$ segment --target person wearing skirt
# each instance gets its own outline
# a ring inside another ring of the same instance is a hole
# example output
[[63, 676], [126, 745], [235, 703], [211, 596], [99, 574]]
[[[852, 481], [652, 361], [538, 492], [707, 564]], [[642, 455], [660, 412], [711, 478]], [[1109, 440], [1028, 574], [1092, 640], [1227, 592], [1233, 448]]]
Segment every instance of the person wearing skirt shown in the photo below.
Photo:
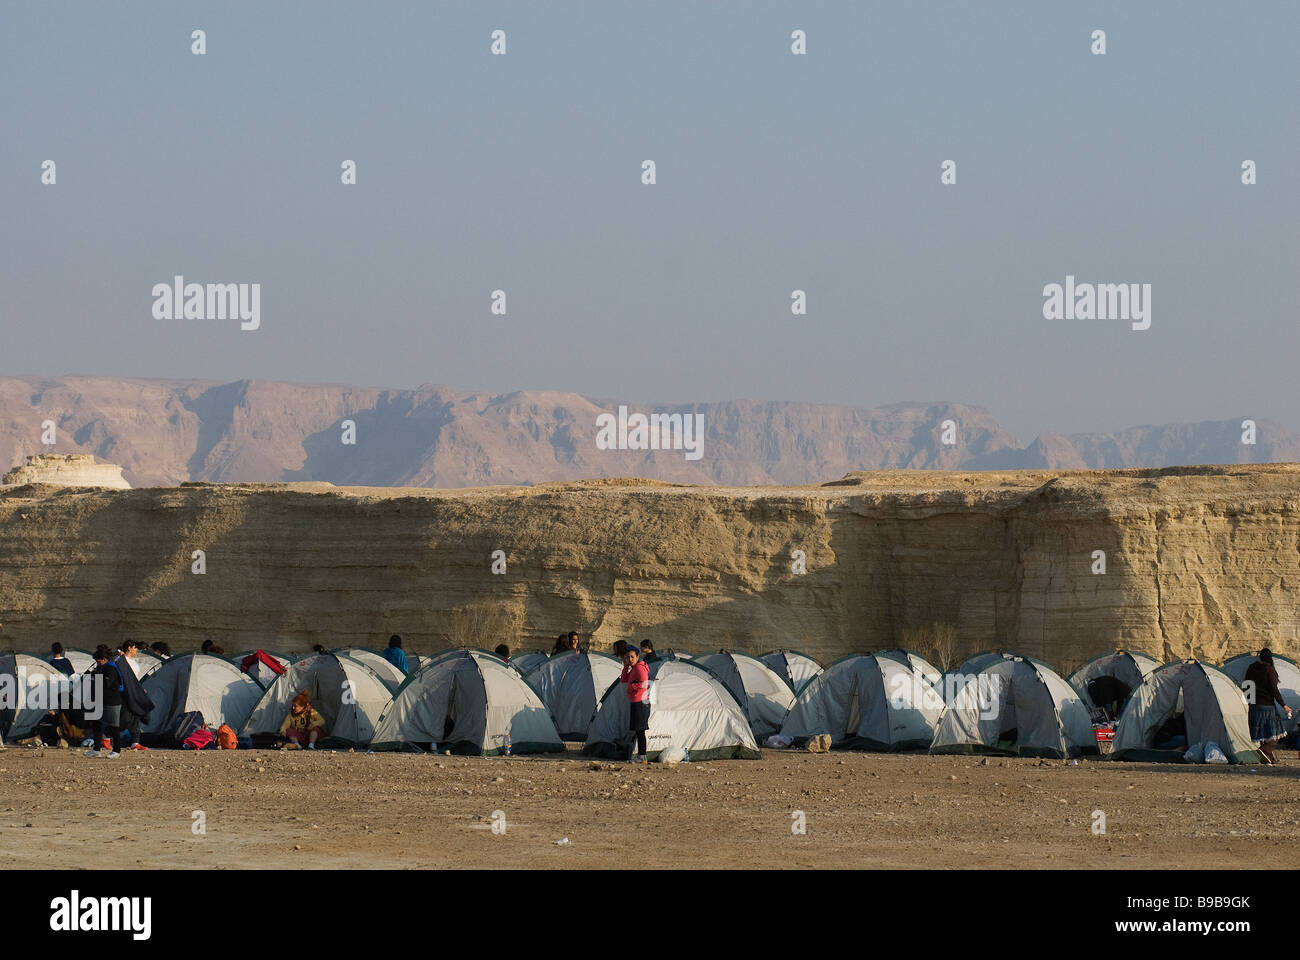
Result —
[[1273, 746], [1287, 733], [1276, 708], [1281, 706], [1288, 718], [1292, 715], [1291, 709], [1285, 702], [1279, 688], [1279, 680], [1270, 648], [1263, 648], [1259, 654], [1259, 659], [1247, 669], [1243, 683], [1249, 701], [1249, 722], [1251, 738], [1259, 743], [1261, 752], [1268, 763], [1276, 763]]

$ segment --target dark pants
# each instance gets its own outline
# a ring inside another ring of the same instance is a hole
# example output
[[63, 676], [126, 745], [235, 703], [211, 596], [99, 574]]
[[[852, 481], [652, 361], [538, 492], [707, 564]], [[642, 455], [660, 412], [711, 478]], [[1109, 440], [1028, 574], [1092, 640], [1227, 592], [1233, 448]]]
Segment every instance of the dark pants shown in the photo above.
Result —
[[120, 718], [122, 709], [120, 705], [106, 706], [102, 708], [102, 717], [94, 721], [94, 749], [98, 750], [102, 749], [102, 740], [106, 738], [111, 741], [111, 748], [113, 752], [120, 752]]
[[123, 705], [121, 711], [120, 730], [129, 730], [132, 744], [139, 744], [144, 720], [145, 719], [131, 712], [127, 706]]
[[644, 756], [647, 752], [646, 732], [648, 729], [650, 717], [650, 705], [648, 701], [629, 703], [629, 727], [636, 739], [636, 753]]

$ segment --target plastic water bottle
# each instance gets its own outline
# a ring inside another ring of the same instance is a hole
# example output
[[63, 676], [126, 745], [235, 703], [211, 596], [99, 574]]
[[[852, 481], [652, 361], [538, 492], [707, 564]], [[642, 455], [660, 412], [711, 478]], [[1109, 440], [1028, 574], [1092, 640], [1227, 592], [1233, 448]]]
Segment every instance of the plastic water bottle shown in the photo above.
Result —
[[505, 739], [504, 746], [504, 755], [508, 757], [512, 756], [512, 746], [511, 741], [508, 734]]

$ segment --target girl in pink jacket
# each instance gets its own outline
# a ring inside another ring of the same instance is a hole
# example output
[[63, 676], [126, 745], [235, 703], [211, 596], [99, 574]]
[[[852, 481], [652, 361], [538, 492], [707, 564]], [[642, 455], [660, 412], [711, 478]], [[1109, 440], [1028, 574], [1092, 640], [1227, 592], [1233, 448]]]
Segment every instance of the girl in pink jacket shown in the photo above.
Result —
[[630, 759], [631, 763], [645, 763], [647, 750], [646, 732], [649, 726], [650, 713], [649, 692], [649, 668], [645, 663], [640, 661], [640, 651], [638, 647], [629, 644], [623, 655], [624, 668], [620, 676], [620, 681], [627, 685], [627, 694], [629, 702], [629, 727], [635, 738], [634, 753]]

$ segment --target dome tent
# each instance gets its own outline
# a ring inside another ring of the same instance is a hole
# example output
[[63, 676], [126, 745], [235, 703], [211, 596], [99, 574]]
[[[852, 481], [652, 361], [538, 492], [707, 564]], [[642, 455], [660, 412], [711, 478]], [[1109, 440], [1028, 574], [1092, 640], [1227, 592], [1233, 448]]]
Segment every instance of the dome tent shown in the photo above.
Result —
[[142, 680], [142, 686], [155, 705], [148, 722], [142, 727], [142, 737], [165, 737], [173, 732], [182, 714], [198, 710], [206, 722], [213, 729], [224, 723], [237, 730], [245, 723], [265, 692], [263, 687], [225, 658], [216, 655], [186, 654], [169, 658]]
[[503, 753], [507, 741], [514, 754], [564, 752], [564, 745], [547, 710], [537, 692], [501, 658], [482, 650], [463, 649], [446, 652], [430, 661], [404, 683], [380, 717], [372, 745], [373, 750], [412, 750], [428, 746], [458, 754], [486, 756]]
[[378, 652], [365, 648], [342, 648], [331, 652], [338, 654], [344, 654], [370, 667], [385, 683], [392, 694], [404, 683], [408, 675]]
[[[65, 648], [64, 655], [71, 663], [75, 674], [80, 674], [95, 669], [96, 664], [92, 652], [77, 648]], [[115, 648], [110, 648], [114, 652], [116, 656]]]
[[692, 661], [706, 667], [719, 678], [742, 705], [755, 738], [759, 740], [779, 731], [795, 699], [789, 684], [770, 667], [757, 658], [747, 654], [719, 651], [718, 653], [701, 655]]
[[[1300, 666], [1295, 661], [1274, 652], [1273, 664], [1278, 674], [1279, 680], [1278, 687], [1286, 702], [1294, 711], [1290, 718], [1279, 712], [1279, 717], [1288, 735], [1296, 734], [1300, 726]], [[1240, 687], [1244, 681], [1246, 671], [1258, 658], [1257, 654], [1245, 653], [1225, 661], [1221, 669]]]
[[519, 654], [518, 656], [512, 656], [510, 663], [522, 674], [527, 675], [549, 660], [549, 654], [543, 651], [533, 651]]
[[[1110, 760], [1181, 762], [1188, 747], [1212, 742], [1218, 745], [1231, 763], [1257, 763], [1260, 759], [1255, 742], [1250, 739], [1247, 704], [1243, 692], [1226, 673], [1212, 666], [1193, 660], [1169, 663], [1157, 669], [1132, 694], [1117, 724]], [[1185, 734], [1186, 743], [1167, 747], [1161, 746], [1173, 727]]]
[[852, 654], [837, 660], [802, 688], [780, 731], [801, 746], [817, 734], [830, 734], [833, 748], [889, 752], [930, 747], [943, 707], [942, 698], [912, 661], [891, 651], [872, 655]]
[[1065, 758], [1098, 749], [1088, 708], [1064, 679], [1038, 660], [999, 655], [959, 689], [939, 720], [931, 753], [983, 753], [1036, 757]]
[[[669, 659], [648, 663], [650, 678], [650, 726], [647, 732], [647, 757], [654, 760], [664, 748], [671, 744], [689, 751], [691, 761], [734, 758], [759, 759], [760, 753], [742, 706], [736, 698], [712, 672], [692, 661]], [[629, 711], [627, 698], [622, 683], [616, 682], [605, 692], [583, 749], [583, 754], [614, 759], [628, 759], [634, 741], [628, 729]]]
[[1138, 687], [1159, 665], [1158, 661], [1140, 652], [1120, 650], [1111, 653], [1100, 655], [1082, 666], [1069, 677], [1069, 682], [1087, 706], [1096, 709], [1102, 705], [1094, 702], [1089, 690], [1089, 684], [1104, 677], [1114, 678], [1128, 688], [1130, 692]]
[[622, 666], [614, 657], [598, 653], [570, 651], [550, 658], [528, 673], [527, 681], [537, 693], [551, 716], [563, 740], [584, 741], [602, 696], [620, 677]]
[[936, 686], [947, 703], [951, 703], [955, 696], [970, 678], [979, 674], [985, 667], [1003, 660], [1012, 659], [1015, 655], [999, 650], [993, 650], [974, 653], [959, 665], [943, 675]]
[[72, 680], [40, 658], [26, 654], [0, 655], [0, 737], [6, 740], [19, 740], [30, 736], [51, 705], [53, 699], [72, 694]]
[[135, 657], [128, 659], [130, 664], [138, 679], [142, 679], [157, 669], [163, 662], [162, 658], [143, 648], [137, 648], [137, 653]]
[[908, 648], [893, 648], [877, 652], [876, 656], [885, 656], [893, 658], [909, 666], [929, 684], [938, 691], [944, 674], [920, 654]]
[[370, 742], [379, 716], [391, 698], [391, 692], [382, 679], [366, 665], [346, 655], [326, 653], [307, 657], [292, 664], [266, 691], [239, 733], [244, 736], [278, 733], [296, 694], [304, 690], [310, 694], [312, 704], [325, 721], [325, 736], [319, 743], [324, 746], [361, 746]]
[[763, 655], [759, 659], [789, 684], [793, 692], [797, 694], [803, 685], [822, 672], [822, 666], [817, 660], [797, 650], [776, 650]]

